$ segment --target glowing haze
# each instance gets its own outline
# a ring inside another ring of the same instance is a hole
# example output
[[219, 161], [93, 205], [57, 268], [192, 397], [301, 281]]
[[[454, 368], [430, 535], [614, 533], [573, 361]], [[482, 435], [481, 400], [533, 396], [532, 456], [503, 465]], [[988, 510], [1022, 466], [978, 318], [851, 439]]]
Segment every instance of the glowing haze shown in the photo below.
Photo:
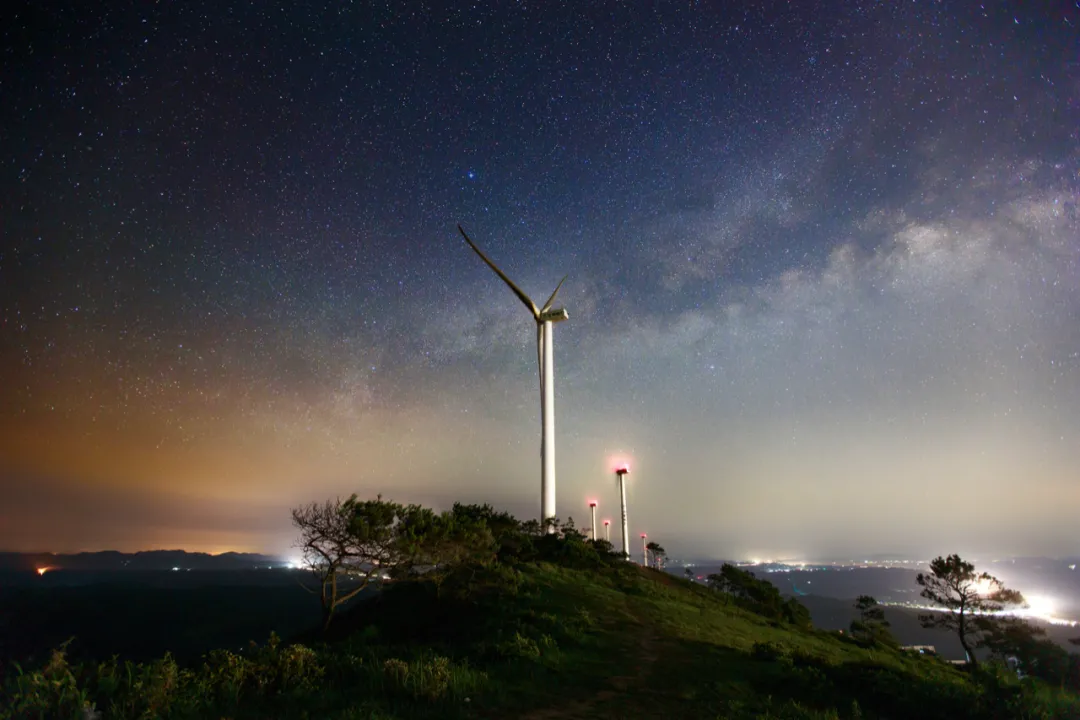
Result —
[[5, 30], [0, 172], [0, 549], [65, 551], [91, 549], [287, 550], [290, 505], [354, 492], [446, 507], [455, 500], [485, 502], [534, 518], [539, 510], [539, 426], [534, 325], [518, 302], [456, 236], [457, 222], [528, 292], [538, 296], [569, 272], [561, 297], [572, 319], [558, 326], [556, 408], [559, 515], [587, 525], [592, 498], [600, 518], [618, 515], [614, 463], [627, 461], [630, 531], [659, 541], [671, 554], [720, 557], [973, 552], [1064, 554], [1076, 551], [1080, 451], [1080, 9], [952, 3], [765, 3], [744, 13], [612, 5], [335, 11], [294, 6], [273, 13], [211, 4], [120, 9], [34, 10]]

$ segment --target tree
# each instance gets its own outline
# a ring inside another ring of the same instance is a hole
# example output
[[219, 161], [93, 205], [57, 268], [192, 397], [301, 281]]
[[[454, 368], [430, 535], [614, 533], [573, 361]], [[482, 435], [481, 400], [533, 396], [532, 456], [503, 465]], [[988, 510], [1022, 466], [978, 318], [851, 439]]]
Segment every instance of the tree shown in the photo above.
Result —
[[611, 544], [604, 540], [591, 541], [585, 533], [577, 529], [571, 517], [564, 523], [556, 521], [555, 526], [556, 532], [546, 533], [533, 539], [532, 546], [534, 553], [530, 560], [556, 563], [568, 567], [583, 568], [597, 568], [611, 563], [613, 559]]
[[784, 598], [776, 587], [768, 581], [756, 578], [753, 573], [725, 563], [718, 574], [711, 574], [706, 578], [710, 588], [729, 595], [734, 599], [735, 604], [768, 619], [788, 623], [799, 627], [808, 628], [812, 626], [809, 611], [794, 598]]
[[549, 521], [543, 525], [537, 520], [532, 519], [521, 522], [521, 531], [526, 535], [534, 537], [538, 537], [544, 534], [546, 526], [556, 522], [554, 519], [549, 519]]
[[1001, 620], [992, 616], [1010, 605], [1021, 605], [1025, 602], [1020, 592], [1006, 588], [1002, 582], [987, 573], [976, 573], [974, 565], [954, 554], [947, 557], [937, 557], [930, 564], [930, 573], [918, 573], [916, 581], [922, 587], [921, 596], [942, 607], [945, 611], [919, 615], [922, 627], [943, 629], [956, 633], [971, 665], [977, 667], [977, 660], [973, 651], [984, 637], [1000, 625]]
[[373, 584], [385, 579], [398, 579], [418, 571], [428, 574], [439, 587], [449, 568], [471, 562], [485, 562], [495, 558], [495, 544], [483, 518], [476, 518], [463, 508], [440, 514], [418, 505], [407, 506], [382, 500], [381, 495], [374, 500], [360, 501], [354, 495], [348, 499], [315, 503], [293, 510], [293, 523], [302, 531], [298, 546], [302, 549], [304, 563], [319, 580], [324, 629], [329, 627], [335, 610]]
[[484, 525], [491, 534], [496, 543], [500, 543], [504, 541], [512, 541], [522, 534], [522, 524], [510, 514], [504, 511], [497, 511], [489, 504], [478, 505], [455, 502], [450, 514], [459, 522], [468, 523], [475, 526]]
[[[1068, 652], [1053, 643], [1044, 639], [1046, 633], [1044, 629], [1034, 626], [1020, 618], [1010, 617], [997, 618], [994, 623], [984, 628], [985, 632], [980, 641], [980, 647], [989, 649], [993, 656], [1004, 661], [1015, 658], [1018, 670], [1027, 674], [1054, 680], [1065, 677], [1060, 662], [1062, 658], [1067, 659]], [[972, 620], [977, 623], [984, 619], [980, 617]]]
[[757, 581], [753, 572], [744, 570], [728, 563], [723, 563], [720, 573], [711, 574], [707, 576], [707, 582], [710, 587], [721, 592], [733, 595], [737, 599], [750, 599], [753, 595], [753, 589], [757, 587]]
[[662, 569], [666, 563], [666, 552], [664, 548], [654, 541], [647, 543], [646, 548], [651, 555], [655, 569]]
[[[393, 564], [392, 526], [401, 506], [380, 500], [357, 502], [355, 495], [345, 501], [335, 500], [311, 504], [292, 510], [293, 524], [302, 532], [298, 542], [304, 564], [319, 581], [324, 630], [329, 627], [335, 609], [359, 594]], [[339, 579], [346, 579], [352, 583], [348, 589], [342, 588]]]
[[872, 596], [862, 595], [857, 598], [854, 606], [860, 613], [860, 618], [851, 622], [850, 631], [854, 637], [872, 643], [896, 644], [889, 629], [890, 623], [885, 619], [884, 610]]
[[693, 569], [689, 567], [684, 568], [684, 573], [689, 580], [693, 581], [695, 576]]
[[456, 568], [469, 565], [478, 566], [494, 562], [497, 557], [496, 542], [485, 518], [477, 516], [456, 503], [452, 511], [439, 514], [417, 505], [407, 506], [400, 515], [395, 530], [396, 537], [395, 546], [399, 559], [392, 573], [394, 578], [420, 571], [434, 582], [438, 594], [446, 577]]

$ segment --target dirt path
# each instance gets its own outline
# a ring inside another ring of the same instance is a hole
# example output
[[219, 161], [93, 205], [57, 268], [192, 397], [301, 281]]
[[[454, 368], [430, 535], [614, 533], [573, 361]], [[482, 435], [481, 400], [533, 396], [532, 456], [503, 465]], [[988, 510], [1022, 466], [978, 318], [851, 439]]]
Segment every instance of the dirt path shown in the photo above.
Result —
[[632, 686], [643, 687], [649, 680], [653, 667], [659, 658], [658, 638], [653, 628], [639, 616], [635, 616], [642, 625], [635, 660], [636, 672], [632, 675], [613, 676], [608, 678], [609, 687], [599, 691], [590, 698], [568, 702], [558, 706], [531, 711], [518, 716], [522, 720], [595, 720], [599, 717], [597, 707], [629, 691]]

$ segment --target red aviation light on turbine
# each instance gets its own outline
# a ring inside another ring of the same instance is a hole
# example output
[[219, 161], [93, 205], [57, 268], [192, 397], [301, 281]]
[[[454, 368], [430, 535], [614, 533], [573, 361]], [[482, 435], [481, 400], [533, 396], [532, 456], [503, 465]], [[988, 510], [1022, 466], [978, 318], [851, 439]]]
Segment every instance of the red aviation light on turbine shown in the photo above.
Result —
[[620, 452], [616, 452], [608, 456], [607, 461], [608, 467], [617, 474], [628, 474], [630, 471], [630, 460], [628, 456]]
[[604, 526], [609, 526], [611, 521], [609, 520], [604, 520], [603, 522]]
[[597, 501], [593, 500], [589, 500], [591, 501], [588, 501], [588, 505], [590, 508], [594, 508], [598, 505]]

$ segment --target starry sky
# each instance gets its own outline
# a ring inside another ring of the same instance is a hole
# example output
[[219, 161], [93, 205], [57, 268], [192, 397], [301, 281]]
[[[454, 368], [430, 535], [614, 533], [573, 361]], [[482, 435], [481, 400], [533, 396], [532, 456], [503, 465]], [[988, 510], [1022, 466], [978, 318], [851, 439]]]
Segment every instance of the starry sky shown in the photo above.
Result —
[[1080, 6], [1066, 3], [835, 0], [798, 2], [438, 2], [192, 3], [33, 3], [3, 10], [0, 49], [0, 548], [23, 551], [174, 548], [288, 553], [295, 536], [287, 512], [295, 504], [355, 492], [447, 508], [453, 501], [488, 502], [528, 519], [539, 514], [539, 404], [534, 325], [525, 309], [464, 244], [457, 223], [539, 303], [567, 273], [560, 297], [571, 317], [555, 331], [558, 515], [587, 521], [587, 500], [598, 499], [601, 517], [618, 518], [613, 461], [628, 458], [630, 536], [646, 532], [678, 557], [805, 557], [874, 553], [1075, 554], [1080, 528]]

